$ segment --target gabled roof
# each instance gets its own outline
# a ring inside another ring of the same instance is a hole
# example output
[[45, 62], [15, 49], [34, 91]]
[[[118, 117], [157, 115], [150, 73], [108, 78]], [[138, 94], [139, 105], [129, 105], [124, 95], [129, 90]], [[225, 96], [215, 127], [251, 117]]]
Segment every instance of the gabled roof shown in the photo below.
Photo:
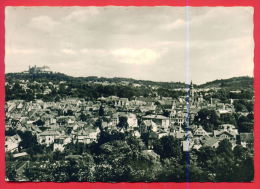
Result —
[[220, 130], [214, 130], [213, 132], [214, 136], [218, 137], [219, 136], [223, 134], [226, 134], [230, 136], [235, 136], [238, 134], [236, 132], [232, 131], [228, 132], [230, 131]]
[[43, 132], [42, 131], [40, 128], [34, 125], [31, 126], [32, 130], [33, 130], [39, 133]]
[[89, 134], [83, 129], [82, 129], [77, 132], [78, 137], [79, 135], [82, 136], [87, 136]]
[[144, 119], [159, 119], [164, 120], [169, 119], [167, 117], [160, 115], [146, 115], [148, 116], [143, 116]]
[[57, 136], [61, 134], [57, 131], [53, 130], [47, 130], [39, 134], [41, 136]]
[[206, 139], [202, 141], [203, 146], [210, 146], [211, 147], [218, 142], [219, 142], [219, 140], [213, 137], [207, 137], [209, 138], [204, 138]]
[[202, 132], [206, 134], [207, 135], [209, 134], [201, 127], [203, 126], [199, 126], [198, 128], [194, 130], [194, 134], [198, 132]]
[[98, 131], [98, 129], [93, 127], [85, 127], [87, 128], [82, 128], [78, 131], [77, 132], [78, 137], [79, 135], [82, 136], [87, 136], [91, 133], [99, 132]]

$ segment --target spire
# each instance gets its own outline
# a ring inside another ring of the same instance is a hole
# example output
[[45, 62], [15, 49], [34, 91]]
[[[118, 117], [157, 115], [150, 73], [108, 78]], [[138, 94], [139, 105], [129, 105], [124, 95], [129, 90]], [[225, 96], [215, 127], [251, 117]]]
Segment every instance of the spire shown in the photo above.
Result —
[[190, 88], [191, 89], [193, 89], [193, 83], [191, 79]]
[[192, 80], [191, 80], [189, 92], [190, 92], [190, 97], [193, 97], [194, 95], [193, 85]]

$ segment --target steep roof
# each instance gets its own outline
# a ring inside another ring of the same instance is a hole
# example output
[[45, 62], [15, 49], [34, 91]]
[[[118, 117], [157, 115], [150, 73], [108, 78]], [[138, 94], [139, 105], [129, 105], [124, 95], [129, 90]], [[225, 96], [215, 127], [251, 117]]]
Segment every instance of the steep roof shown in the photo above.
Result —
[[141, 123], [144, 124], [146, 126], [158, 127], [156, 126], [158, 125], [151, 120], [145, 120]]
[[215, 138], [211, 137], [207, 137], [209, 138], [204, 138], [206, 139], [202, 141], [203, 146], [210, 146], [210, 147], [217, 143], [218, 141], [219, 143], [219, 140]]
[[216, 135], [216, 137], [226, 133], [227, 134], [232, 136], [236, 136], [237, 134], [237, 133], [233, 131], [219, 130], [214, 130], [213, 133], [215, 137]]
[[142, 117], [145, 119], [159, 119], [163, 120], [168, 119], [167, 117], [160, 115], [149, 115]]
[[41, 136], [58, 136], [60, 133], [58, 131], [52, 130], [47, 130], [39, 134]]

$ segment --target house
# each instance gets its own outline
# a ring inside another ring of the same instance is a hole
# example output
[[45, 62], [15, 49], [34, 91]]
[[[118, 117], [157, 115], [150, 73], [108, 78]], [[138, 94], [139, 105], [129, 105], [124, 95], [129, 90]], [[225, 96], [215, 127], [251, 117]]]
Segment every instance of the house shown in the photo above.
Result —
[[170, 132], [174, 133], [179, 132], [184, 132], [181, 126], [177, 125], [171, 125], [170, 128]]
[[112, 115], [111, 120], [113, 126], [117, 126], [119, 122], [119, 117], [117, 113], [116, 113]]
[[141, 133], [145, 133], [150, 131], [157, 132], [158, 130], [158, 125], [151, 120], [145, 120], [141, 122], [140, 127], [140, 131]]
[[235, 127], [234, 125], [228, 124], [224, 124], [219, 126], [220, 128], [219, 130], [215, 130], [213, 131], [213, 135], [214, 137], [219, 139], [220, 140], [226, 139], [230, 141], [231, 143], [235, 143], [238, 135], [238, 131]]
[[200, 138], [193, 138], [193, 140], [194, 144], [192, 148], [195, 150], [198, 150], [202, 147], [201, 140]]
[[58, 131], [54, 130], [47, 130], [43, 132], [38, 135], [37, 139], [40, 144], [44, 144], [48, 146], [54, 143], [55, 138], [59, 137], [60, 133]]
[[159, 128], [166, 131], [169, 130], [170, 123], [169, 118], [166, 117], [161, 115], [156, 115], [152, 114], [154, 115], [150, 115], [144, 116], [143, 115], [142, 120], [151, 120], [159, 126]]
[[32, 133], [32, 134], [36, 134], [36, 135], [42, 132], [42, 131], [39, 127], [32, 124], [28, 124], [28, 126], [26, 127], [30, 128], [30, 129]]
[[209, 134], [204, 130], [202, 126], [198, 126], [198, 128], [196, 128], [193, 132], [193, 136], [196, 137], [200, 137], [209, 136]]
[[195, 143], [191, 140], [187, 139], [188, 140], [185, 140], [181, 142], [182, 146], [182, 150], [185, 152], [187, 152], [191, 150], [194, 144]]
[[170, 115], [170, 121], [171, 125], [178, 125], [180, 126], [184, 124], [185, 120], [185, 114], [181, 111], [177, 111], [179, 112], [171, 112]]
[[234, 110], [233, 106], [229, 104], [224, 104], [223, 102], [222, 107], [219, 107], [218, 111], [217, 109], [217, 113], [220, 115], [225, 114], [230, 114], [234, 112]]
[[123, 107], [124, 106], [128, 106], [129, 105], [129, 101], [128, 98], [121, 98], [115, 101], [115, 106]]
[[206, 147], [217, 148], [219, 145], [220, 140], [216, 138], [212, 137], [208, 137], [204, 138], [203, 140], [201, 140], [203, 148], [204, 147]]
[[228, 124], [223, 124], [219, 126], [220, 128], [221, 129], [225, 131], [231, 132], [237, 135], [238, 135], [238, 131], [234, 125]]
[[65, 136], [67, 135], [64, 135], [60, 136], [54, 139], [53, 151], [64, 151], [65, 147], [65, 145], [70, 143], [72, 141], [71, 137]]
[[220, 130], [214, 130], [213, 133], [215, 138], [220, 139], [218, 140], [222, 140], [226, 139], [230, 141], [231, 142], [235, 142], [236, 140], [236, 136], [238, 135], [234, 132], [230, 132], [223, 130], [218, 131]]
[[178, 139], [181, 139], [185, 137], [185, 132], [181, 131], [175, 131], [177, 132], [170, 133], [170, 135]]
[[53, 122], [57, 123], [56, 122], [60, 125], [72, 124], [75, 123], [75, 117], [73, 116], [60, 116], [58, 117], [57, 117], [55, 121], [53, 119]]
[[19, 143], [21, 142], [21, 139], [19, 135], [17, 133], [16, 135], [10, 136], [6, 136], [5, 141], [5, 151], [8, 152], [13, 152], [17, 150], [18, 150]]
[[119, 122], [119, 118], [122, 117], [126, 117], [127, 119], [127, 121], [129, 128], [127, 129], [134, 130], [138, 128], [138, 122], [137, 118], [135, 114], [131, 113], [118, 112], [118, 113], [113, 114], [112, 119], [111, 117], [112, 124], [113, 126], [117, 126]]
[[136, 128], [138, 128], [138, 123], [136, 115], [132, 113], [128, 113], [127, 116], [127, 122], [128, 124], [130, 129], [132, 130]]
[[133, 136], [137, 137], [135, 138], [140, 138], [141, 136], [140, 132], [138, 131], [133, 131]]
[[74, 136], [73, 135], [73, 140], [74, 144], [76, 142], [87, 144], [94, 142], [96, 142], [98, 138], [98, 134], [100, 133], [100, 129], [99, 128], [95, 128], [91, 126], [90, 127], [84, 128], [80, 128], [73, 134]]

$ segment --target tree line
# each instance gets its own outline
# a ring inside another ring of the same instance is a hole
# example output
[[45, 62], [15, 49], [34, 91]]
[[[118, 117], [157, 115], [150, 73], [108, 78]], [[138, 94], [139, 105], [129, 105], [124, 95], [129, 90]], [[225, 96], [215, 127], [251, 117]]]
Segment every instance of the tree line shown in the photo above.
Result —
[[[244, 148], [238, 145], [232, 150], [232, 144], [227, 140], [220, 141], [219, 148], [203, 147], [199, 150], [193, 150], [189, 152], [183, 152], [181, 148], [181, 141], [171, 136], [165, 136], [159, 139], [153, 140], [153, 150], [148, 150], [143, 140], [138, 138], [133, 137], [128, 134], [115, 131], [111, 132], [102, 131], [97, 143], [86, 144], [80, 143], [69, 143], [63, 152], [57, 151], [52, 152], [50, 147], [44, 147], [41, 151], [30, 153], [30, 156], [22, 160], [16, 160], [7, 155], [7, 177], [11, 180], [17, 179], [15, 165], [21, 161], [30, 161], [22, 173], [27, 177], [28, 181], [44, 181], [67, 182], [71, 181], [80, 182], [178, 182], [248, 182], [254, 179], [253, 152], [251, 148]], [[26, 142], [22, 141], [22, 146], [26, 145], [30, 149], [31, 145], [40, 145], [33, 139], [30, 145]]]

